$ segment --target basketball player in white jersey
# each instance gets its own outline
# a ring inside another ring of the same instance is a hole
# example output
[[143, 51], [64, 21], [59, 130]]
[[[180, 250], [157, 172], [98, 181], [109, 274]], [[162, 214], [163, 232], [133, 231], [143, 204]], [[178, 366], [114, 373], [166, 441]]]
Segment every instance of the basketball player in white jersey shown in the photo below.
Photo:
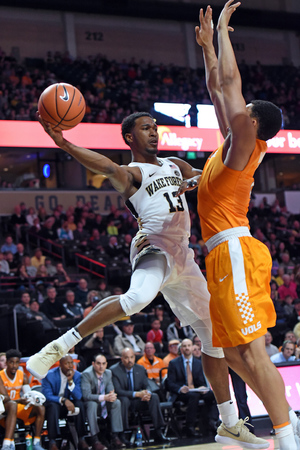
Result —
[[77, 146], [65, 140], [60, 131], [54, 131], [40, 119], [41, 124], [57, 145], [93, 172], [105, 175], [123, 198], [127, 206], [139, 222], [139, 230], [132, 242], [131, 259], [133, 270], [130, 287], [126, 294], [110, 296], [99, 303], [85, 319], [58, 339], [50, 343], [27, 361], [27, 369], [36, 377], [43, 378], [51, 366], [87, 335], [128, 315], [136, 314], [145, 307], [161, 292], [183, 325], [191, 325], [201, 340], [202, 344], [202, 359], [205, 373], [214, 390], [222, 420], [228, 431], [225, 442], [239, 444], [249, 448], [269, 448], [268, 442], [253, 435], [244, 424], [244, 420], [238, 420], [229, 392], [227, 368], [222, 350], [212, 346], [212, 334], [209, 313], [209, 295], [204, 277], [194, 259], [193, 250], [189, 248], [190, 220], [187, 204], [184, 195], [177, 197], [177, 191], [183, 180], [193, 178], [188, 188], [192, 189], [197, 183], [202, 171], [194, 168], [186, 162], [175, 157], [165, 158], [157, 158], [158, 135], [156, 123], [149, 113], [133, 113], [122, 121], [122, 136], [132, 151], [132, 162], [127, 166], [120, 166], [101, 154]]

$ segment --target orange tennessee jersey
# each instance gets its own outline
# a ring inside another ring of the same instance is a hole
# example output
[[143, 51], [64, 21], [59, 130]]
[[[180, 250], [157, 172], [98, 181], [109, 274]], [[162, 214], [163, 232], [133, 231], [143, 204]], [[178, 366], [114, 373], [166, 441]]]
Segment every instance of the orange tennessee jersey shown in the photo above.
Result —
[[251, 155], [246, 167], [241, 171], [234, 170], [225, 166], [222, 160], [223, 144], [209, 157], [204, 167], [198, 189], [198, 212], [201, 224], [202, 236], [205, 242], [219, 232], [232, 228], [244, 226], [249, 226], [247, 215], [251, 192], [254, 182], [253, 175], [265, 155], [267, 148], [266, 142], [257, 139], [255, 148]]
[[23, 384], [24, 374], [22, 370], [18, 369], [16, 372], [14, 379], [12, 380], [7, 376], [5, 368], [4, 370], [0, 371], [0, 375], [3, 381], [3, 383], [9, 395], [11, 400], [15, 400], [20, 399], [20, 393], [23, 386]]

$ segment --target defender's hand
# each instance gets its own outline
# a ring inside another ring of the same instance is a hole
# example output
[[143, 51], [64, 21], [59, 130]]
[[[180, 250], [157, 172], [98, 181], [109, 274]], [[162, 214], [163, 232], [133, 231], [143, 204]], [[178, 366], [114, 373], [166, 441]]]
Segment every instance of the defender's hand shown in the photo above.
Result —
[[218, 32], [221, 28], [225, 28], [228, 29], [228, 25], [231, 17], [232, 15], [241, 4], [241, 2], [238, 2], [232, 5], [232, 4], [234, 0], [229, 0], [225, 5], [219, 17], [217, 28]]
[[212, 45], [213, 40], [213, 36], [214, 30], [213, 32], [212, 12], [212, 8], [208, 4], [205, 14], [205, 16], [203, 12], [203, 8], [201, 8], [199, 14], [199, 18], [200, 26], [196, 26], [195, 29], [196, 37], [196, 41], [199, 45], [203, 47], [207, 46], [211, 44]]

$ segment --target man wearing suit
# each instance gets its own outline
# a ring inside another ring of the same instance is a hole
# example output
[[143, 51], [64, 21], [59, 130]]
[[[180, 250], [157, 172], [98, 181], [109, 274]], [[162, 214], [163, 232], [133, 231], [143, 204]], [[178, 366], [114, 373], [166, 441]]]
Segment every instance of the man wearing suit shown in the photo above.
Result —
[[[199, 400], [204, 399], [206, 411], [202, 415], [204, 430], [210, 430], [215, 431], [219, 416], [214, 395], [212, 391], [207, 386], [205, 378], [203, 373], [201, 361], [193, 356], [193, 342], [189, 339], [184, 339], [181, 344], [181, 356], [170, 361], [168, 369], [168, 387], [174, 401], [176, 399], [187, 404], [186, 417], [187, 436], [199, 436], [199, 434], [195, 429], [197, 417], [196, 413]], [[192, 390], [195, 388], [201, 388], [202, 392]]]
[[82, 373], [82, 378], [81, 385], [84, 403], [86, 408], [87, 419], [90, 427], [92, 446], [93, 450], [108, 450], [98, 439], [99, 428], [97, 420], [97, 415], [106, 418], [109, 414], [111, 425], [112, 436], [111, 447], [119, 449], [124, 448], [125, 444], [119, 439], [118, 434], [123, 432], [123, 426], [121, 412], [121, 404], [116, 395], [112, 381], [112, 375], [111, 371], [107, 369], [107, 361], [104, 355], [100, 354], [94, 356], [94, 360], [91, 365]]
[[[82, 401], [81, 380], [81, 374], [73, 369], [73, 359], [69, 354], [60, 359], [60, 366], [49, 371], [47, 376], [42, 381], [42, 391], [46, 398], [46, 411], [47, 425], [49, 440], [49, 450], [58, 450], [55, 440], [60, 434], [59, 426], [58, 422], [60, 417], [67, 417], [67, 415], [74, 414], [74, 418], [79, 440], [78, 446], [78, 450], [88, 450], [88, 445], [84, 439], [85, 431], [85, 414], [84, 405]], [[79, 411], [74, 408], [79, 408]]]
[[122, 417], [124, 429], [129, 429], [128, 416], [129, 410], [137, 411], [145, 409], [149, 409], [150, 414], [155, 430], [155, 441], [164, 443], [169, 442], [169, 439], [163, 436], [161, 429], [164, 425], [164, 420], [161, 412], [158, 394], [152, 393], [148, 389], [148, 379], [146, 371], [142, 366], [135, 364], [135, 352], [130, 348], [125, 348], [121, 354], [121, 361], [110, 368], [112, 372], [115, 390], [121, 402]]

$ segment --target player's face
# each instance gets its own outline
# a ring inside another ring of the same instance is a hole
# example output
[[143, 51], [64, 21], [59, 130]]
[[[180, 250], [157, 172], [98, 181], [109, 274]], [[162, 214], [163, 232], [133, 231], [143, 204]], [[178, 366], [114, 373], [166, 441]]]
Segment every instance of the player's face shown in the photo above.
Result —
[[19, 367], [20, 361], [21, 360], [17, 357], [11, 357], [7, 362], [7, 371], [8, 375], [12, 375], [14, 376]]
[[141, 154], [156, 155], [158, 151], [157, 148], [158, 143], [158, 139], [157, 124], [149, 117], [145, 116], [139, 118], [135, 121], [135, 125], [132, 131], [129, 135], [130, 138], [131, 148]]

